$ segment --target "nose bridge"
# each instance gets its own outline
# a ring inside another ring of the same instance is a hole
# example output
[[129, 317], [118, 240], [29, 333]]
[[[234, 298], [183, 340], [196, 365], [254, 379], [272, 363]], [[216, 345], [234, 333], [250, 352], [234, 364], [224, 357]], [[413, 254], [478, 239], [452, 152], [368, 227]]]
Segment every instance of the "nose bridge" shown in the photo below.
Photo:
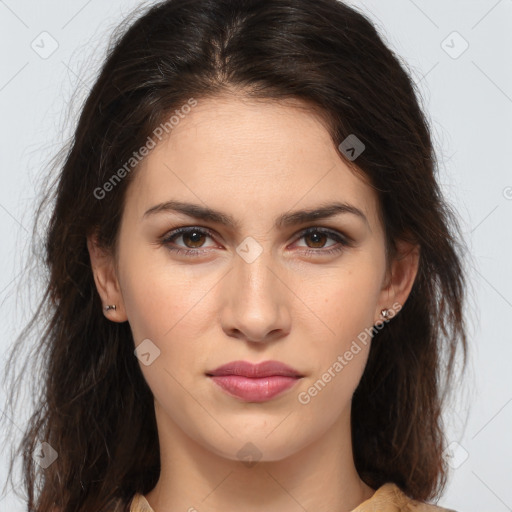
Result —
[[[276, 278], [274, 274], [271, 270], [276, 265], [272, 258], [272, 251], [269, 245], [262, 240], [257, 240], [253, 237], [249, 236], [244, 239], [239, 245], [236, 250], [238, 258], [236, 259], [234, 277], [241, 286], [241, 288], [245, 288], [245, 295], [262, 294], [269, 300], [267, 296], [271, 290], [276, 288], [272, 283]], [[256, 299], [256, 297], [251, 298]]]
[[223, 328], [228, 332], [238, 332], [237, 336], [241, 336], [252, 341], [263, 341], [267, 339], [269, 334], [275, 331], [280, 332], [287, 332], [289, 328], [289, 316], [286, 312], [285, 298], [283, 294], [283, 287], [276, 276], [276, 264], [273, 260], [272, 250], [268, 244], [263, 244], [251, 237], [247, 237], [237, 248], [237, 256], [234, 260], [233, 271], [229, 273], [224, 292], [227, 294], [222, 313]]

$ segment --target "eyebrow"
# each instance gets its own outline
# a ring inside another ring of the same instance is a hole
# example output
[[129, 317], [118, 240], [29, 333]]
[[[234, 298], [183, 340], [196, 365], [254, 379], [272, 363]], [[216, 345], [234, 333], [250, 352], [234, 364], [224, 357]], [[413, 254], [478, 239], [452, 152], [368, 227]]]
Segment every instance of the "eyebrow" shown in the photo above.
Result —
[[[370, 229], [370, 226], [367, 218], [361, 210], [354, 206], [344, 202], [333, 202], [310, 209], [299, 210], [283, 214], [275, 220], [274, 227], [280, 229], [313, 221], [325, 219], [342, 214], [352, 214], [362, 219]], [[142, 220], [153, 215], [163, 212], [177, 212], [199, 220], [220, 224], [238, 230], [241, 224], [230, 215], [211, 208], [191, 203], [173, 200], [158, 204], [148, 209], [143, 215]]]

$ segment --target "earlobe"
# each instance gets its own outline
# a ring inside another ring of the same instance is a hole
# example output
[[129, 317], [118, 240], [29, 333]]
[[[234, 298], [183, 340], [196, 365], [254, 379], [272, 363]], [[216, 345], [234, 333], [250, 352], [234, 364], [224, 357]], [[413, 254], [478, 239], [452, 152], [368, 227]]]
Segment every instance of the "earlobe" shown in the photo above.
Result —
[[103, 312], [108, 319], [117, 322], [123, 322], [127, 320], [118, 279], [116, 272], [114, 258], [111, 252], [102, 247], [98, 244], [96, 235], [87, 236], [87, 244], [96, 288], [101, 299]]

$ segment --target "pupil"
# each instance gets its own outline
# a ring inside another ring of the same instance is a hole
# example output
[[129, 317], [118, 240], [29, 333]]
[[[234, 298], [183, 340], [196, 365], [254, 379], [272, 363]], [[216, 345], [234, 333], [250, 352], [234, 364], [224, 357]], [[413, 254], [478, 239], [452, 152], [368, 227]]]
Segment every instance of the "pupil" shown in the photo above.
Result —
[[321, 241], [317, 238], [320, 237], [320, 239], [324, 236], [326, 236], [322, 233], [312, 233], [308, 236], [313, 239], [313, 243], [316, 244], [316, 243], [320, 243], [320, 245], [322, 245]]
[[[187, 236], [192, 242], [192, 244], [199, 243], [202, 236], [203, 236], [202, 233], [201, 233], [197, 231], [190, 231]], [[199, 239], [197, 238], [198, 236], [199, 238]]]

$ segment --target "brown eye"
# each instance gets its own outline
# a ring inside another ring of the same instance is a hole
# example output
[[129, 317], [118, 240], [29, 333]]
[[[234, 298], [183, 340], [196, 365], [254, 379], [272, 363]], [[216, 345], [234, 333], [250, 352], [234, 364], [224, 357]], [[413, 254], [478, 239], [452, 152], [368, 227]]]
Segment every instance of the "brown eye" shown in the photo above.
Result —
[[[205, 238], [213, 238], [213, 233], [209, 230], [203, 228], [193, 227], [182, 227], [174, 230], [162, 239], [161, 243], [170, 251], [176, 254], [190, 256], [201, 256], [208, 252], [209, 247], [204, 246]], [[351, 247], [353, 244], [351, 239], [338, 232], [316, 227], [312, 227], [303, 231], [299, 239], [309, 239], [306, 245], [307, 249], [304, 251], [307, 255], [318, 256], [326, 256], [341, 252], [347, 247]], [[325, 248], [328, 239], [338, 242]], [[182, 245], [175, 242], [180, 238], [182, 239]]]
[[[307, 244], [308, 249], [304, 251], [307, 255], [314, 255], [312, 256], [321, 255], [331, 255], [340, 252], [346, 248], [344, 247], [349, 247], [353, 245], [351, 239], [340, 234], [341, 233], [321, 228], [313, 227], [307, 229], [301, 233], [301, 239], [309, 239], [313, 241]], [[334, 240], [338, 244], [333, 244], [326, 249], [322, 249], [328, 239]]]
[[205, 235], [202, 231], [195, 229], [182, 234], [183, 241], [190, 240], [191, 244], [186, 243], [185, 246], [186, 245], [191, 248], [200, 248], [202, 245], [201, 240], [204, 239]]
[[[184, 227], [176, 229], [163, 238], [161, 243], [167, 247], [167, 249], [177, 254], [184, 254], [188, 256], [197, 256], [206, 252], [206, 249], [202, 249], [204, 245], [204, 238], [212, 238], [212, 233], [208, 230], [195, 227]], [[175, 241], [180, 238], [182, 238], [184, 246], [176, 245]]]
[[308, 239], [313, 240], [314, 248], [322, 248], [329, 237], [324, 233], [323, 232], [315, 231], [317, 232], [312, 232], [305, 235], [304, 236], [305, 239], [310, 238]]

